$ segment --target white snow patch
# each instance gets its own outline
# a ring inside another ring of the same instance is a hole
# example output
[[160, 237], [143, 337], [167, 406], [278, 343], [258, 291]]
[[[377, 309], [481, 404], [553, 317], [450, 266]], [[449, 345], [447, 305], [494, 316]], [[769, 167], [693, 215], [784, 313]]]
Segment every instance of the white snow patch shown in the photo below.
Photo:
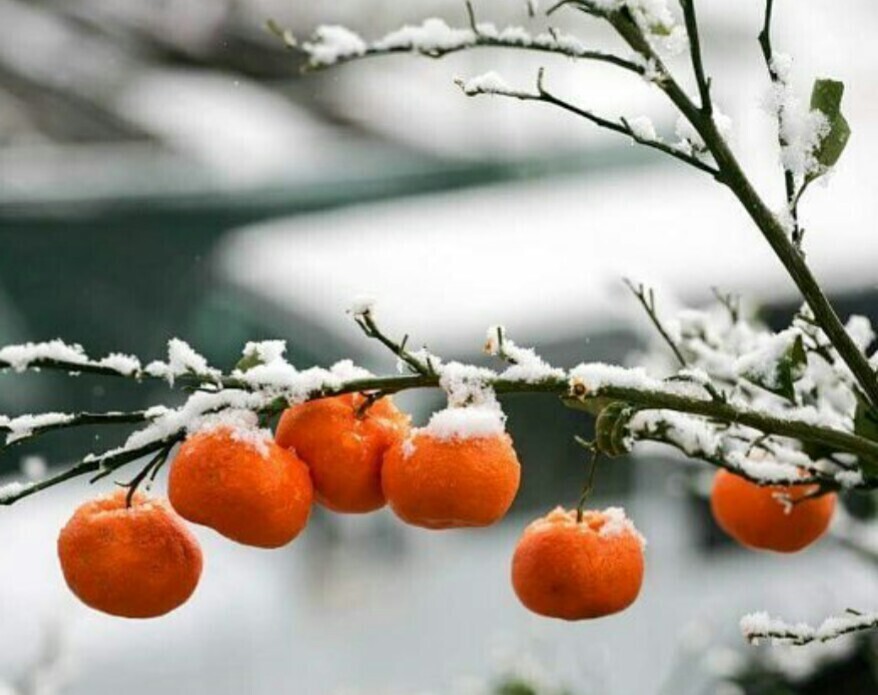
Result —
[[89, 360], [82, 347], [77, 344], [68, 344], [56, 339], [51, 341], [35, 343], [30, 342], [23, 344], [6, 346], [0, 349], [0, 362], [6, 362], [14, 371], [21, 372], [29, 368], [33, 363], [41, 361], [53, 361], [70, 363], [76, 365], [89, 365]]
[[363, 56], [367, 50], [367, 45], [360, 36], [345, 27], [336, 25], [323, 25], [316, 29], [312, 40], [304, 43], [301, 47], [309, 54], [309, 63], [315, 67], [332, 65], [340, 60]]
[[467, 80], [458, 79], [457, 81], [464, 93], [471, 96], [481, 94], [509, 94], [512, 90], [506, 81], [495, 71], [490, 71]]
[[628, 124], [635, 137], [641, 140], [648, 141], [658, 141], [658, 137], [652, 120], [646, 116], [639, 116], [629, 120]]
[[423, 433], [442, 441], [490, 437], [502, 435], [505, 431], [506, 416], [497, 405], [475, 405], [466, 407], [451, 407], [435, 412], [431, 417], [426, 427], [417, 430], [416, 433]]

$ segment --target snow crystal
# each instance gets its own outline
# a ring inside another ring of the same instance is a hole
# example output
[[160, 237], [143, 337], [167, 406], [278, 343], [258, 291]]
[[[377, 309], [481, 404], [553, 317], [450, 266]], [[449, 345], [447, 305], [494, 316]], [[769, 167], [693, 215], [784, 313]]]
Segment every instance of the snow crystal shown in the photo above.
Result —
[[372, 378], [374, 375], [369, 371], [356, 365], [349, 358], [338, 362], [330, 367], [330, 371], [331, 375], [345, 382]]
[[785, 169], [798, 176], [802, 176], [819, 172], [821, 167], [815, 156], [815, 152], [830, 128], [827, 117], [818, 110], [812, 110], [800, 100], [789, 84], [792, 61], [782, 54], [777, 54], [772, 64], [781, 80], [772, 84], [763, 101], [764, 109], [778, 121], [779, 135], [783, 143], [781, 150], [781, 162]]
[[656, 390], [662, 387], [661, 382], [648, 376], [645, 370], [640, 367], [628, 368], [596, 362], [594, 363], [582, 363], [570, 371], [570, 381], [571, 387], [581, 386], [585, 387], [587, 395], [595, 394], [605, 387], [634, 388], [644, 390]]
[[139, 372], [141, 368], [140, 360], [137, 357], [120, 353], [113, 353], [103, 358], [97, 363], [99, 366], [108, 368], [113, 370], [124, 376], [131, 376]]
[[683, 25], [675, 25], [667, 36], [661, 37], [661, 44], [664, 52], [672, 56], [676, 56], [681, 54], [688, 49], [689, 43], [689, 38]]
[[835, 474], [835, 480], [844, 488], [853, 488], [864, 483], [864, 477], [862, 472], [857, 470], [851, 470], [849, 471], [841, 471]]
[[610, 13], [627, 8], [642, 29], [649, 33], [660, 27], [666, 30], [670, 29], [674, 23], [673, 17], [667, 5], [667, 0], [592, 0], [592, 4], [599, 10]]
[[309, 55], [309, 63], [313, 66], [329, 66], [341, 60], [361, 56], [367, 52], [367, 45], [360, 36], [345, 27], [334, 25], [325, 25], [317, 28], [312, 41], [304, 43], [302, 47]]
[[676, 445], [686, 454], [692, 456], [698, 455], [715, 456], [720, 452], [722, 440], [713, 427], [704, 418], [672, 411], [658, 410], [643, 410], [634, 414], [629, 423], [629, 431], [635, 434], [649, 434], [664, 431], [664, 437]]
[[282, 359], [286, 351], [287, 345], [285, 340], [267, 340], [256, 342], [247, 342], [242, 352], [243, 357], [258, 358], [259, 362], [266, 364]]
[[740, 457], [731, 457], [735, 465], [750, 478], [757, 479], [763, 482], [770, 482], [783, 483], [800, 477], [798, 468], [789, 464], [767, 459], [760, 460], [752, 456], [748, 457], [742, 456]]
[[252, 411], [240, 409], [228, 409], [195, 418], [186, 426], [189, 433], [208, 432], [220, 429], [227, 430], [233, 440], [247, 445], [264, 457], [269, 454], [269, 445], [273, 438], [271, 430], [258, 428], [258, 416]]
[[642, 547], [646, 545], [646, 539], [638, 532], [633, 523], [627, 516], [623, 507], [608, 507], [601, 512], [606, 522], [601, 527], [599, 532], [601, 536], [608, 537], [614, 537], [627, 532], [632, 534], [639, 540]]
[[713, 120], [719, 134], [727, 141], [732, 139], [733, 133], [733, 122], [731, 117], [720, 111], [718, 107], [714, 106]]
[[468, 80], [457, 80], [466, 95], [490, 94], [507, 94], [511, 92], [511, 88], [503, 79], [500, 75], [493, 71], [490, 71], [482, 75], [471, 78]]
[[501, 435], [505, 432], [505, 424], [506, 416], [497, 405], [486, 404], [463, 407], [451, 407], [435, 412], [431, 417], [426, 427], [417, 430], [442, 441], [486, 437]]
[[496, 400], [493, 390], [490, 385], [493, 380], [497, 378], [497, 374], [492, 370], [456, 362], [453, 362], [439, 366], [438, 370], [440, 378], [439, 385], [447, 394], [449, 404], [453, 406], [495, 404]]
[[506, 337], [505, 330], [502, 326], [493, 326], [488, 329], [485, 349], [487, 353], [510, 360], [513, 364], [500, 374], [498, 378], [527, 383], [537, 383], [553, 380], [560, 380], [566, 377], [564, 370], [553, 367], [540, 357], [533, 349], [520, 347]]
[[165, 379], [172, 385], [177, 377], [189, 374], [193, 374], [199, 377], [212, 380], [218, 380], [221, 376], [221, 372], [209, 366], [205, 358], [194, 350], [189, 344], [179, 338], [172, 338], [168, 343], [168, 362], [154, 361], [147, 365], [144, 371], [154, 377]]
[[[428, 351], [425, 347], [415, 351], [409, 351], [409, 355], [418, 362], [433, 371], [439, 371], [443, 363], [442, 359]], [[396, 368], [399, 373], [404, 373], [410, 370], [410, 366], [399, 357], [396, 362]]]
[[476, 39], [475, 33], [471, 30], [451, 28], [446, 22], [438, 18], [428, 18], [419, 26], [407, 25], [388, 34], [373, 44], [376, 50], [409, 50], [427, 53], [452, 50], [474, 44]]
[[93, 453], [85, 458], [89, 461], [101, 461], [166, 440], [173, 436], [186, 431], [206, 415], [229, 409], [256, 411], [269, 405], [275, 398], [269, 394], [255, 393], [234, 389], [225, 389], [217, 392], [205, 392], [201, 391], [193, 393], [181, 407], [173, 409], [154, 410], [154, 416], [149, 425], [132, 433], [123, 445], [98, 455]]
[[53, 340], [45, 342], [35, 343], [30, 342], [23, 344], [6, 346], [0, 349], [0, 363], [7, 363], [14, 371], [21, 372], [29, 368], [33, 363], [43, 361], [51, 361], [64, 362], [79, 365], [89, 365], [89, 360], [82, 347], [77, 344], [67, 344], [60, 340]]
[[702, 151], [707, 148], [701, 136], [687, 118], [681, 115], [677, 119], [675, 127], [675, 131], [680, 140], [678, 147], [692, 151]]
[[867, 317], [859, 315], [852, 315], [849, 319], [845, 327], [850, 336], [859, 349], [865, 352], [877, 337], [870, 321]]
[[658, 140], [657, 134], [653, 123], [649, 117], [645, 116], [639, 116], [627, 122], [634, 136], [641, 140], [652, 141]]
[[798, 330], [790, 328], [764, 340], [758, 348], [739, 357], [734, 364], [734, 369], [737, 374], [747, 378], [754, 379], [770, 388], [777, 388], [781, 385], [777, 381], [778, 376], [777, 363], [790, 350], [794, 343], [801, 335]]
[[376, 302], [376, 301], [373, 297], [365, 295], [358, 295], [353, 299], [349, 308], [349, 312], [356, 317], [357, 316], [361, 316], [373, 312]]
[[788, 83], [791, 73], [793, 61], [792, 56], [786, 53], [778, 52], [774, 52], [771, 61], [771, 68], [781, 81]]

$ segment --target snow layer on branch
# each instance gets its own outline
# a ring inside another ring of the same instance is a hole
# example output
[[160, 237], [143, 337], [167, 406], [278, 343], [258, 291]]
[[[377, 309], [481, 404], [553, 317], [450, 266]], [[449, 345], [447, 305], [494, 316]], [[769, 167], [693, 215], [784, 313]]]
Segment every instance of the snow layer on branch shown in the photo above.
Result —
[[801, 644], [814, 641], [829, 641], [847, 633], [869, 628], [878, 624], [878, 612], [828, 617], [816, 628], [802, 622], [793, 624], [770, 616], [767, 612], [755, 612], [742, 617], [740, 621], [740, 629], [745, 638], [754, 643], [763, 638], [767, 638], [779, 643], [796, 643]]
[[835, 474], [835, 479], [844, 489], [851, 489], [864, 483], [864, 477], [862, 471], [856, 470], [845, 470]]
[[781, 385], [777, 381], [778, 374], [777, 363], [791, 348], [796, 340], [800, 335], [797, 330], [790, 328], [763, 340], [756, 348], [741, 356], [735, 361], [733, 369], [737, 375], [755, 379], [771, 388], [777, 388]]
[[866, 352], [876, 338], [876, 334], [871, 322], [867, 317], [859, 315], [852, 315], [848, 320], [845, 327], [854, 342], [861, 351]]
[[704, 418], [666, 410], [644, 410], [636, 413], [629, 422], [629, 429], [634, 436], [664, 431], [664, 436], [678, 447], [686, 454], [691, 456], [700, 455], [711, 457], [718, 455], [721, 449], [722, 439], [713, 426]]
[[800, 477], [799, 469], [795, 466], [769, 459], [761, 459], [750, 456], [739, 455], [735, 452], [729, 456], [729, 461], [735, 465], [750, 478], [756, 479], [765, 482], [785, 483]]
[[649, 141], [657, 141], [658, 137], [652, 120], [646, 116], [639, 116], [628, 121], [628, 124], [633, 134], [639, 139]]
[[41, 361], [52, 361], [65, 362], [80, 365], [89, 365], [89, 360], [82, 347], [77, 344], [68, 344], [56, 339], [51, 341], [35, 343], [31, 342], [19, 345], [11, 345], [0, 348], [0, 362], [8, 363], [13, 370], [21, 372], [29, 368], [33, 363]]
[[267, 406], [273, 398], [264, 394], [248, 392], [234, 389], [227, 389], [217, 392], [194, 392], [180, 408], [156, 410], [156, 415], [148, 425], [132, 433], [122, 446], [98, 455], [93, 454], [84, 459], [90, 461], [100, 461], [167, 440], [180, 433], [197, 429], [207, 415], [218, 414], [224, 410], [257, 410]]
[[137, 357], [120, 353], [112, 353], [103, 358], [97, 363], [99, 366], [108, 368], [113, 370], [124, 376], [132, 376], [141, 371], [141, 362]]
[[475, 34], [472, 30], [451, 28], [446, 22], [437, 18], [428, 18], [419, 26], [407, 25], [388, 34], [374, 43], [374, 47], [379, 50], [406, 49], [426, 53], [433, 53], [437, 51], [445, 51], [473, 44], [475, 40]]
[[600, 10], [607, 12], [614, 12], [626, 8], [630, 11], [640, 26], [645, 30], [649, 32], [658, 28], [670, 29], [675, 22], [667, 4], [667, 0], [593, 0], [592, 4]]
[[663, 385], [660, 381], [649, 376], [642, 367], [627, 368], [603, 363], [597, 362], [593, 363], [583, 363], [570, 370], [570, 383], [572, 387], [580, 385], [586, 389], [586, 393], [598, 392], [601, 388], [609, 386], [647, 390], [655, 390], [662, 389]]
[[506, 336], [505, 327], [497, 325], [488, 328], [485, 350], [489, 355], [500, 356], [514, 363], [500, 374], [498, 378], [530, 383], [538, 383], [551, 380], [560, 380], [566, 378], [566, 373], [562, 369], [553, 367], [537, 354], [534, 349], [520, 347]]
[[308, 53], [310, 65], [316, 66], [329, 66], [343, 59], [361, 56], [366, 53], [367, 45], [360, 36], [345, 27], [334, 25], [325, 25], [317, 28], [312, 41], [304, 43], [302, 47]]
[[347, 381], [368, 378], [373, 375], [366, 370], [356, 366], [349, 360], [342, 360], [327, 370], [316, 366], [302, 371], [298, 370], [278, 354], [274, 359], [255, 366], [245, 372], [235, 371], [234, 376], [241, 381], [269, 398], [282, 398], [291, 403], [301, 403], [317, 393], [338, 389]]
[[282, 359], [287, 349], [287, 345], [285, 340], [267, 340], [256, 342], [247, 342], [242, 352], [243, 357], [257, 358], [263, 364], [270, 363]]
[[472, 96], [479, 94], [508, 94], [513, 90], [498, 73], [494, 71], [490, 71], [481, 75], [465, 80], [458, 80], [458, 83], [465, 94]]
[[13, 418], [0, 418], [0, 428], [7, 429], [6, 445], [33, 435], [33, 430], [43, 427], [67, 424], [75, 418], [71, 414], [50, 412], [33, 415], [28, 414]]
[[168, 355], [167, 362], [155, 361], [146, 366], [145, 371], [152, 376], [165, 379], [172, 385], [177, 377], [189, 374], [195, 375], [210, 380], [218, 380], [221, 376], [221, 372], [209, 366], [207, 360], [184, 341], [178, 338], [172, 338], [168, 343]]
[[4, 502], [9, 499], [18, 495], [22, 492], [27, 489], [28, 485], [17, 481], [13, 481], [4, 485], [0, 486], [0, 503]]
[[[303, 43], [302, 47], [309, 57], [309, 65], [313, 67], [326, 67], [342, 61], [370, 54], [409, 51], [430, 56], [435, 56], [480, 45], [494, 45], [538, 49], [556, 52], [574, 58], [587, 56], [592, 52], [575, 36], [558, 32], [545, 32], [535, 35], [520, 26], [510, 26], [499, 29], [492, 22], [478, 23], [475, 29], [450, 27], [444, 20], [437, 18], [428, 18], [419, 25], [406, 25], [385, 35], [372, 43], [368, 43], [349, 30], [336, 26], [323, 26], [318, 28], [311, 41]], [[631, 56], [632, 63], [637, 61], [636, 56]]]
[[447, 393], [449, 405], [453, 406], [476, 405], [496, 405], [496, 398], [491, 383], [498, 376], [495, 372], [489, 369], [463, 364], [456, 361], [439, 366], [438, 371], [440, 377], [439, 385]]

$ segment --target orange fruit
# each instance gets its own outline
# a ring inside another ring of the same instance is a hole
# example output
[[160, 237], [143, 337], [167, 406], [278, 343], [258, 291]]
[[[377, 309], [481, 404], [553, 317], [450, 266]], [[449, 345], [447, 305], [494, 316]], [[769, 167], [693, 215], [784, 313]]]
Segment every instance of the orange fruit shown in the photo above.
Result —
[[381, 468], [384, 455], [389, 448], [407, 435], [409, 428], [409, 418], [397, 409], [389, 397], [379, 399], [362, 414], [358, 412], [365, 400], [361, 394], [347, 394], [308, 402], [288, 408], [283, 414], [276, 431], [276, 442], [283, 447], [292, 450], [309, 466], [318, 502], [337, 512], [364, 513], [384, 507], [385, 499], [381, 484]]
[[578, 523], [575, 512], [558, 507], [547, 515], [533, 522], [526, 528], [515, 549], [511, 573], [514, 591], [526, 608], [540, 615], [568, 620], [579, 620], [606, 616], [623, 610], [637, 598], [642, 582], [644, 569], [643, 540], [621, 509], [611, 508], [601, 511], [586, 510]]
[[168, 483], [169, 499], [175, 510], [188, 521], [210, 527], [229, 539], [248, 545], [267, 548], [280, 547], [292, 541], [307, 525], [313, 498], [313, 489], [307, 467], [291, 452], [275, 444], [270, 438], [251, 437], [224, 426], [193, 434], [184, 442], [171, 466]]
[[135, 493], [130, 507], [126, 506], [127, 490], [119, 490], [113, 494], [99, 497], [80, 506], [60, 532], [57, 547], [64, 578], [74, 594], [88, 606], [111, 615], [129, 618], [150, 618], [165, 614], [183, 604], [194, 592], [201, 574], [203, 561], [200, 545], [180, 519], [163, 501]]
[[397, 444], [386, 455], [382, 472], [382, 486], [390, 506], [397, 516], [407, 523], [431, 529], [487, 526], [502, 518], [512, 504], [520, 483], [520, 465], [508, 434], [463, 438], [440, 439], [424, 431], [418, 431], [409, 440]]
[[741, 544], [751, 548], [790, 553], [800, 550], [817, 540], [828, 529], [836, 504], [836, 495], [832, 493], [793, 504], [789, 504], [816, 490], [815, 485], [779, 486], [760, 486], [721, 468], [715, 476], [710, 499], [713, 516], [719, 526], [729, 535]]

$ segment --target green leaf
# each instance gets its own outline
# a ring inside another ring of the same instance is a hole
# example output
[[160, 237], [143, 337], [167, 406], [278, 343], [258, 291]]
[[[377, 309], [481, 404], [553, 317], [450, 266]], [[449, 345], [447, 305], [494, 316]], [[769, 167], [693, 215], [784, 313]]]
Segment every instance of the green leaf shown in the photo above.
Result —
[[651, 34], [658, 36], [670, 36], [672, 31], [671, 27], [667, 26], [662, 23], [654, 23], [649, 26], [649, 30]]
[[744, 378], [766, 390], [783, 397], [792, 402], [795, 401], [794, 384], [803, 376], [807, 362], [807, 356], [801, 336], [797, 335], [788, 348], [774, 364], [770, 370], [751, 371], [743, 374]]
[[822, 140], [820, 145], [815, 153], [815, 157], [820, 164], [825, 167], [832, 167], [837, 163], [848, 143], [851, 133], [849, 125], [843, 115], [839, 114], [832, 123], [830, 131]]
[[235, 370], [245, 372], [257, 366], [264, 364], [264, 362], [257, 352], [253, 351], [245, 354], [237, 363], [235, 366]]
[[[856, 391], [857, 402], [854, 419], [854, 433], [867, 439], [878, 442], [878, 414], [861, 392]], [[870, 460], [860, 459], [859, 464], [868, 475], [878, 475], [878, 461]]]
[[844, 91], [844, 84], [840, 81], [825, 78], [815, 80], [812, 90], [811, 101], [810, 106], [812, 110], [820, 110], [830, 121], [840, 115], [841, 103]]
[[[815, 154], [816, 159], [822, 167], [827, 168], [834, 166], [840, 158], [851, 136], [851, 130], [847, 121], [841, 112], [841, 104], [844, 91], [844, 84], [839, 81], [828, 79], [816, 79], [813, 86], [810, 106], [812, 111], [816, 110], [821, 112], [827, 119], [829, 126], [827, 133], [823, 136]], [[807, 177], [812, 180], [820, 176], [820, 172], [811, 174]]]

